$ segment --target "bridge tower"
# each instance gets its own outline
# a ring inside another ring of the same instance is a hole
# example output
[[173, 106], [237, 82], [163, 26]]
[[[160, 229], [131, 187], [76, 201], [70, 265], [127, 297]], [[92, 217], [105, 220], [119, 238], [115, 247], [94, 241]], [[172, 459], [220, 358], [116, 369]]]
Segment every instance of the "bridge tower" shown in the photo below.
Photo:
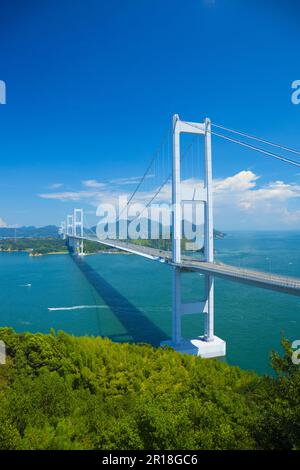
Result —
[[[84, 255], [83, 236], [83, 209], [74, 208], [73, 219], [73, 227], [74, 245], [74, 252], [80, 256]], [[75, 238], [78, 237], [80, 238]]]
[[[211, 123], [207, 117], [203, 123], [197, 123], [181, 121], [178, 115], [173, 115], [173, 157], [172, 190], [173, 217], [172, 222], [172, 262], [173, 266], [172, 305], [172, 340], [166, 343], [178, 351], [192, 353], [205, 358], [222, 356], [226, 355], [226, 342], [214, 335], [214, 277], [209, 274], [204, 274], [204, 298], [197, 302], [183, 303], [181, 293], [181, 280], [183, 273], [181, 266], [182, 215], [180, 164], [180, 133], [198, 134], [203, 136], [205, 144], [204, 165], [204, 189], [203, 193], [204, 213], [204, 253], [205, 261], [214, 262], [214, 234], [213, 225], [212, 164], [211, 131]], [[186, 340], [182, 338], [181, 329], [181, 318], [184, 314], [204, 314], [204, 334], [193, 339]]]
[[59, 229], [59, 235], [61, 235], [62, 239], [65, 240], [66, 238], [66, 222], [64, 221], [62, 221]]
[[67, 244], [70, 249], [73, 249], [74, 240], [73, 237], [74, 232], [73, 219], [73, 215], [71, 214], [72, 215], [67, 215], [66, 224], [66, 234]]

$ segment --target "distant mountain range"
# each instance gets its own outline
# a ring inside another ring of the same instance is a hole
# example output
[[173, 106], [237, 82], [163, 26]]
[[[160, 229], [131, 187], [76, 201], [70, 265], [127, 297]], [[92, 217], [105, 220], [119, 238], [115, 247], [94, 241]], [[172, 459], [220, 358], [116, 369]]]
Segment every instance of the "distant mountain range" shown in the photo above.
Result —
[[14, 228], [6, 227], [0, 227], [0, 238], [15, 238], [13, 237], [20, 238], [59, 238], [58, 227], [54, 225], [50, 225], [42, 227], [28, 226]]
[[[151, 220], [147, 219], [141, 219], [140, 234], [141, 239], [147, 239], [149, 234], [151, 233], [151, 224]], [[188, 234], [193, 235], [196, 231], [196, 225], [186, 220], [182, 222], [182, 234]], [[155, 231], [160, 234], [162, 233], [163, 227], [161, 223], [152, 220], [152, 231], [154, 228], [153, 234]], [[214, 229], [214, 238], [218, 239], [223, 238], [227, 235], [220, 230]], [[198, 236], [204, 237], [204, 227], [202, 223], [198, 228]], [[116, 226], [116, 233], [118, 237], [120, 227], [120, 223], [121, 222], [117, 221]], [[90, 232], [97, 233], [97, 228], [98, 227], [94, 226], [90, 228]], [[108, 231], [108, 227], [106, 223], [102, 224], [103, 230]], [[128, 225], [132, 222], [128, 219]], [[172, 229], [170, 229], [170, 233], [172, 233]]]
[[[49, 225], [42, 227], [29, 226], [17, 227], [18, 228], [2, 227], [0, 229], [0, 238], [55, 238], [59, 238], [59, 228], [54, 225]], [[214, 229], [214, 238], [222, 238], [226, 235], [221, 231]], [[194, 232], [196, 228], [194, 224], [186, 224], [191, 226], [189, 228]], [[141, 234], [141, 238], [147, 238], [147, 229], [146, 232]], [[162, 227], [159, 223], [157, 228], [160, 234], [161, 233]], [[96, 233], [96, 225], [89, 230], [92, 232]], [[203, 232], [203, 226], [200, 227], [200, 232]], [[117, 225], [117, 234], [119, 230], [118, 222]], [[150, 223], [148, 226], [149, 234], [150, 232]]]

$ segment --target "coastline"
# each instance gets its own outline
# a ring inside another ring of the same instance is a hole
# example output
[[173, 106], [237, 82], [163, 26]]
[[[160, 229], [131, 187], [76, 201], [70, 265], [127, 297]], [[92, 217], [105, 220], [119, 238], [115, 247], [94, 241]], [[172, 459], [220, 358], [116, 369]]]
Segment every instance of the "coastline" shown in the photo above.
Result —
[[[24, 249], [26, 250], [1, 250], [0, 253], [26, 253], [31, 257], [36, 257], [52, 255], [64, 255], [69, 254], [69, 251], [50, 252], [46, 253], [33, 253], [29, 250]], [[109, 254], [114, 255], [121, 254], [132, 255], [132, 253], [120, 251], [98, 251], [100, 252], [84, 253], [84, 256], [96, 255], [101, 254]]]

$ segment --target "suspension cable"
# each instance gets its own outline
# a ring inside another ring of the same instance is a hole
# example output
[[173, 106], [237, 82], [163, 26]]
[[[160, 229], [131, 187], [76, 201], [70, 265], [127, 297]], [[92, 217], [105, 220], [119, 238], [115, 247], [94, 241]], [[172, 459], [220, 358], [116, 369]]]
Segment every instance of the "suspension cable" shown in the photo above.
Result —
[[[300, 162], [293, 160], [263, 149], [241, 141], [231, 138], [222, 134], [217, 133], [213, 131], [210, 131], [206, 130], [206, 132], [216, 136], [232, 142], [244, 147], [249, 148], [256, 151], [266, 155], [284, 162], [295, 166], [300, 167]], [[190, 126], [199, 129], [199, 126], [196, 125], [191, 123], [188, 123]]]
[[160, 153], [161, 149], [168, 139], [169, 133], [169, 131], [168, 131], [154, 155], [149, 164], [146, 170], [129, 199], [119, 215], [118, 221], [120, 218], [124, 211], [125, 211], [137, 192], [145, 179], [153, 164], [153, 163], [156, 159]]
[[[163, 182], [159, 188], [154, 195], [138, 215], [137, 215], [129, 222], [133, 222], [134, 221], [141, 216], [144, 212], [150, 205], [153, 201], [158, 195], [166, 184], [167, 184], [170, 179], [172, 175], [173, 174], [169, 174], [169, 176]], [[119, 218], [118, 221], [120, 220]]]
[[212, 131], [211, 134], [224, 139], [232, 142], [244, 147], [249, 148], [256, 151], [276, 159], [295, 166], [300, 167], [300, 162], [295, 161], [277, 154], [265, 150], [247, 143], [234, 139]]
[[[153, 201], [158, 195], [171, 178], [172, 176], [172, 171], [168, 176], [163, 182], [154, 195], [148, 202], [146, 205], [139, 214], [134, 217], [130, 222], [132, 222], [134, 221], [142, 215], [144, 211], [148, 208]], [[195, 138], [186, 149], [182, 156], [182, 158], [185, 158], [188, 153], [193, 146], [196, 139], [197, 138]], [[119, 222], [120, 218], [120, 216], [118, 219]]]
[[93, 235], [94, 238], [96, 235], [96, 233], [90, 228], [86, 217], [84, 213], [84, 221], [86, 222], [87, 226], [82, 227], [85, 229]]
[[232, 133], [240, 135], [249, 139], [255, 140], [274, 147], [280, 148], [280, 149], [300, 155], [300, 151], [272, 142], [246, 133], [228, 128], [224, 126], [211, 123], [212, 126]]

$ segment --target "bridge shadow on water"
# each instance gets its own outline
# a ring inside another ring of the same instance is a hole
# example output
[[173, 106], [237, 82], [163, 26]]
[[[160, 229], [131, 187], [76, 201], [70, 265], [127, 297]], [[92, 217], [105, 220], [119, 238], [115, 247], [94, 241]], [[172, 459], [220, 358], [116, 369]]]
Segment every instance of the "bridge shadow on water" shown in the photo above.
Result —
[[140, 310], [125, 297], [107, 281], [91, 266], [81, 257], [72, 255], [72, 258], [87, 280], [94, 288], [124, 327], [126, 330], [127, 334], [113, 335], [105, 335], [112, 339], [116, 339], [128, 336], [127, 341], [149, 343], [155, 346], [159, 345], [161, 341], [167, 339], [167, 334], [156, 325]]

